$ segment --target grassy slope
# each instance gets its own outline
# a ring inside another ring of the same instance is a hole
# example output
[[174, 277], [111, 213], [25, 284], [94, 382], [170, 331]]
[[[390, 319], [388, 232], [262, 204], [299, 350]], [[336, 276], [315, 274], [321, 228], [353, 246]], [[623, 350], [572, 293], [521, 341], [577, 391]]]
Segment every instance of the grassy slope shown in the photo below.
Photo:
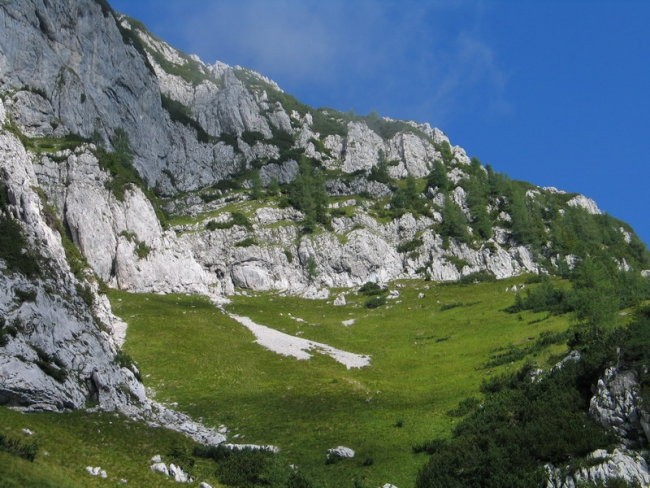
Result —
[[[174, 446], [190, 449], [194, 445], [185, 436], [167, 430], [150, 428], [143, 424], [127, 420], [117, 415], [79, 412], [60, 414], [24, 414], [2, 407], [0, 411], [0, 433], [27, 442], [37, 441], [39, 449], [35, 462], [31, 462], [0, 451], [0, 488], [73, 488], [127, 486], [142, 487], [168, 487], [174, 484], [163, 476], [149, 471], [149, 458], [160, 453], [165, 461], [170, 462], [169, 450]], [[193, 471], [199, 481], [205, 480], [218, 487], [214, 474], [214, 465], [206, 461], [198, 461]], [[107, 480], [92, 477], [86, 473], [85, 466], [99, 466], [108, 472]], [[28, 437], [21, 432], [24, 427], [36, 433]], [[120, 485], [120, 479], [127, 479], [128, 485]]]
[[[328, 481], [328, 486], [351, 486], [353, 478], [375, 485], [391, 482], [399, 486], [410, 486], [426, 457], [411, 454], [411, 445], [449, 432], [455, 420], [445, 413], [468, 395], [476, 395], [482, 379], [505, 369], [486, 370], [482, 366], [496, 349], [510, 344], [525, 344], [547, 330], [564, 330], [568, 324], [566, 317], [553, 317], [536, 323], [544, 314], [509, 315], [501, 310], [513, 302], [513, 295], [503, 290], [522, 279], [468, 286], [427, 284], [423, 282], [406, 283], [397, 302], [371, 311], [362, 307], [363, 298], [350, 295], [348, 305], [339, 308], [323, 302], [265, 294], [235, 298], [228, 309], [269, 326], [353, 352], [372, 355], [372, 367], [360, 370], [349, 370], [325, 356], [306, 361], [284, 358], [255, 345], [251, 334], [200, 297], [135, 295], [112, 291], [113, 309], [130, 324], [125, 350], [136, 359], [145, 376], [145, 383], [158, 392], [158, 399], [178, 403], [178, 408], [213, 425], [226, 424], [246, 442], [271, 443], [280, 446], [286, 461], [297, 464], [316, 479]], [[325, 449], [343, 444], [357, 450], [356, 459], [325, 466]], [[549, 355], [562, 352], [563, 346], [551, 346], [536, 361], [544, 365]], [[357, 321], [352, 327], [344, 327], [340, 321], [353, 318]], [[306, 325], [289, 318], [287, 312], [306, 320]], [[464, 305], [442, 311], [443, 307], [452, 303]], [[372, 466], [360, 466], [366, 459], [372, 459]], [[421, 291], [425, 299], [416, 298]]]

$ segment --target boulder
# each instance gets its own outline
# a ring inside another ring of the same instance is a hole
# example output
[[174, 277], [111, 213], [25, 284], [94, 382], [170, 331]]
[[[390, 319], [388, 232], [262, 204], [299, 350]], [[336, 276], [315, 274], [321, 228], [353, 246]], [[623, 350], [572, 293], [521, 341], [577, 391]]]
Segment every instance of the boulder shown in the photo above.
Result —
[[348, 447], [342, 446], [338, 446], [327, 450], [328, 459], [337, 458], [355, 458], [355, 451]]
[[168, 476], [170, 475], [169, 470], [166, 464], [162, 462], [158, 462], [151, 465], [150, 466], [151, 471]]

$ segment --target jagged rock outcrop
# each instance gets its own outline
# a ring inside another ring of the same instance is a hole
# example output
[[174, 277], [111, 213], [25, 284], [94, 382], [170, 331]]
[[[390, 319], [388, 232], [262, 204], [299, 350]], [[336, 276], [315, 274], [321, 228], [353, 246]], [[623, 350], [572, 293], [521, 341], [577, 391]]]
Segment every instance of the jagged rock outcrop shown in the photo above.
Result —
[[590, 214], [595, 215], [599, 215], [603, 213], [598, 207], [595, 201], [583, 195], [577, 195], [567, 202], [568, 205], [573, 207], [582, 208]]
[[5, 131], [0, 131], [0, 178], [5, 206], [0, 210], [5, 218], [15, 219], [25, 235], [32, 253], [39, 256], [39, 276], [29, 277], [8, 269], [4, 261], [0, 258], [0, 308], [2, 345], [0, 352], [0, 403], [33, 410], [57, 410], [90, 407], [111, 411], [117, 410], [132, 418], [181, 432], [202, 443], [217, 444], [225, 441], [225, 436], [147, 398], [143, 384], [137, 379], [138, 371], [118, 349], [124, 338], [124, 324], [112, 315], [106, 299], [97, 295], [97, 284], [89, 280], [90, 275], [75, 277], [68, 263], [61, 236], [38, 191], [38, 179], [31, 159], [18, 139]]
[[597, 450], [590, 454], [587, 465], [571, 473], [566, 472], [568, 468], [562, 469], [555, 468], [550, 465], [545, 466], [548, 476], [547, 488], [578, 488], [586, 483], [605, 483], [609, 480], [621, 480], [644, 487], [650, 485], [650, 471], [647, 463], [643, 456], [637, 452], [618, 448], [610, 452], [603, 450]]
[[29, 241], [43, 258], [41, 277], [35, 280], [16, 274], [4, 272], [0, 274], [0, 305], [4, 322], [12, 327], [7, 343], [0, 351], [0, 369], [2, 377], [0, 400], [5, 403], [39, 409], [79, 408], [89, 403], [108, 409], [138, 409], [145, 401], [144, 389], [130, 369], [121, 366], [116, 358], [117, 349], [111, 336], [110, 324], [100, 323], [93, 317], [91, 307], [86, 302], [92, 299], [92, 291], [71, 273], [59, 234], [47, 224], [43, 205], [35, 189], [38, 183], [30, 158], [17, 138], [0, 132], [0, 170], [9, 205], [7, 211], [20, 221]]
[[[569, 467], [559, 468], [549, 464], [545, 466], [548, 476], [547, 488], [576, 488], [587, 482], [602, 483], [615, 479], [650, 487], [650, 469], [642, 451], [634, 450], [648, 446], [648, 415], [643, 406], [637, 375], [633, 370], [621, 370], [617, 367], [609, 367], [598, 381], [597, 390], [590, 402], [589, 413], [597, 422], [615, 434], [621, 445], [610, 452], [603, 449], [595, 451], [588, 456], [582, 468]], [[573, 351], [553, 369], [560, 367], [567, 363], [580, 360], [580, 355]]]
[[609, 367], [602, 378], [598, 380], [597, 390], [590, 402], [589, 413], [599, 424], [613, 431], [621, 442], [629, 447], [647, 446], [650, 440], [649, 416], [644, 407], [643, 400], [640, 394], [640, 386], [635, 372], [631, 370], [620, 370], [615, 367]]
[[[526, 272], [537, 273], [541, 270], [524, 246], [503, 247], [496, 243], [476, 249], [465, 244], [452, 241], [447, 243], [431, 228], [433, 220], [425, 217], [415, 219], [410, 213], [385, 224], [378, 223], [357, 205], [355, 216], [336, 218], [332, 221], [333, 232], [301, 236], [297, 221], [301, 218], [300, 214], [278, 211], [268, 207], [258, 208], [255, 223], [250, 229], [240, 226], [234, 226], [228, 229], [206, 230], [201, 223], [192, 230], [188, 229], [178, 238], [183, 245], [190, 249], [198, 262], [219, 277], [222, 290], [231, 290], [232, 286], [256, 290], [277, 290], [289, 293], [303, 294], [311, 287], [355, 287], [368, 281], [385, 282], [400, 278], [410, 278], [427, 275], [437, 281], [454, 281], [482, 270], [487, 270], [499, 279]], [[415, 249], [401, 253], [397, 251], [398, 244], [414, 239], [419, 233], [421, 242]]]
[[219, 291], [211, 289], [217, 280], [200, 267], [189, 252], [178, 245], [173, 232], [163, 230], [151, 202], [138, 187], [131, 185], [124, 189], [122, 197], [118, 198], [107, 186], [112, 176], [102, 170], [91, 146], [82, 146], [73, 151], [63, 151], [52, 158], [44, 156], [34, 164], [38, 184], [55, 206], [59, 216], [69, 230], [75, 243], [82, 252], [93, 269], [101, 279], [120, 288], [140, 292], [190, 292], [208, 294]]

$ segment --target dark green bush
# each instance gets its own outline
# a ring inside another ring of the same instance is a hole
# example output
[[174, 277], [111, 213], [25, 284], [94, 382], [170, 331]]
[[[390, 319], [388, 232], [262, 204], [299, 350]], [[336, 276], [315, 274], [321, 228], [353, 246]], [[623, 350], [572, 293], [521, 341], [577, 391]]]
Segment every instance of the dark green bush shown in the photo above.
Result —
[[262, 133], [254, 131], [244, 131], [241, 135], [241, 139], [247, 144], [251, 146], [255, 145], [258, 142], [264, 141], [266, 139]]
[[46, 374], [50, 376], [58, 382], [63, 383], [67, 378], [68, 373], [63, 364], [58, 358], [51, 356], [41, 349], [35, 346], [32, 346], [38, 357], [36, 361], [37, 366]]
[[555, 313], [564, 313], [571, 310], [567, 300], [567, 291], [556, 287], [549, 281], [545, 281], [534, 288], [527, 289], [525, 293], [517, 293], [514, 304], [506, 309], [509, 313], [517, 313], [524, 310], [529, 310], [534, 312], [547, 311]]
[[36, 289], [25, 289], [17, 288], [13, 291], [16, 298], [20, 303], [29, 302], [34, 302], [36, 299], [37, 293]]
[[123, 349], [119, 349], [116, 354], [114, 359], [114, 363], [120, 367], [128, 369], [133, 372], [135, 377], [141, 382], [141, 376], [138, 368], [135, 362]]
[[17, 439], [11, 438], [3, 434], [0, 434], [0, 450], [7, 452], [11, 454], [25, 459], [29, 461], [34, 461], [38, 452], [39, 448], [38, 444], [34, 442], [30, 443], [26, 443]]
[[378, 295], [384, 293], [386, 290], [376, 283], [374, 282], [366, 282], [359, 288], [358, 293], [368, 296]]
[[217, 476], [222, 483], [234, 486], [247, 486], [259, 484], [266, 484], [266, 472], [270, 465], [273, 454], [264, 450], [243, 449], [243, 450], [232, 451], [228, 454], [219, 463], [217, 469]]
[[377, 308], [381, 306], [386, 304], [386, 297], [382, 295], [379, 295], [371, 297], [369, 299], [365, 301], [364, 305], [365, 307], [370, 309]]
[[151, 249], [145, 242], [139, 241], [136, 243], [135, 252], [136, 254], [139, 259], [146, 259], [149, 255], [151, 251]]
[[302, 472], [293, 470], [292, 471], [289, 476], [287, 481], [286, 488], [313, 488], [314, 486], [310, 479], [305, 476]]
[[400, 243], [397, 247], [397, 251], [400, 253], [406, 253], [416, 251], [419, 247], [423, 245], [423, 242], [421, 238], [414, 238], [414, 239]]
[[470, 397], [463, 400], [459, 403], [457, 407], [447, 412], [448, 415], [454, 417], [462, 417], [470, 413], [478, 408], [480, 404], [479, 400], [473, 397]]
[[29, 245], [18, 222], [10, 217], [0, 214], [0, 259], [4, 260], [9, 271], [21, 273], [29, 277], [34, 277], [40, 274], [41, 267], [40, 263], [41, 259], [31, 250]]
[[483, 270], [476, 272], [464, 276], [458, 281], [462, 284], [468, 284], [484, 282], [489, 282], [496, 281], [495, 275], [490, 272], [486, 270]]
[[438, 440], [426, 446], [433, 456], [418, 476], [416, 487], [457, 486], [476, 486], [494, 488], [541, 486], [546, 479], [541, 465], [546, 462], [558, 464], [589, 454], [593, 449], [609, 446], [613, 439], [599, 426], [594, 423], [587, 414], [588, 401], [574, 385], [585, 372], [575, 364], [550, 374], [543, 382], [530, 382], [526, 370], [508, 380], [492, 393], [488, 393], [482, 405], [478, 405], [455, 427], [451, 440]]
[[450, 198], [446, 196], [444, 201], [444, 205], [442, 211], [442, 222], [440, 225], [440, 233], [444, 239], [454, 238], [462, 242], [469, 242], [468, 223], [467, 218], [458, 205]]
[[255, 245], [257, 245], [257, 240], [253, 237], [248, 237], [236, 243], [235, 244], [236, 247], [249, 247]]
[[294, 180], [289, 184], [287, 196], [288, 202], [295, 208], [303, 212], [304, 216], [303, 224], [306, 229], [313, 229], [317, 223], [328, 225], [329, 223], [328, 207], [329, 199], [325, 186], [325, 179], [322, 171], [316, 167], [316, 163], [303, 157], [299, 157], [299, 171]]
[[177, 444], [173, 444], [168, 451], [168, 455], [173, 463], [182, 468], [185, 472], [190, 473], [195, 464], [195, 459], [189, 454], [188, 450], [184, 446]]

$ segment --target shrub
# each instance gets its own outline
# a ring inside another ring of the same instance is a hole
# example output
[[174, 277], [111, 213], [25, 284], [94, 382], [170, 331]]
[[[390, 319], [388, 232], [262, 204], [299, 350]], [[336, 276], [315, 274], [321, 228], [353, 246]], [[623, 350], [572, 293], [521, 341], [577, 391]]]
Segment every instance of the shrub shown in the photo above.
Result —
[[136, 365], [135, 361], [123, 350], [119, 349], [116, 354], [114, 360], [114, 364], [118, 365], [119, 367], [129, 369], [140, 382], [141, 380], [141, 376], [139, 370]]
[[324, 176], [320, 170], [314, 166], [316, 163], [301, 156], [299, 159], [299, 169], [295, 179], [290, 184], [288, 188], [287, 198], [290, 204], [295, 208], [303, 212], [305, 217], [303, 223], [306, 228], [313, 228], [316, 223], [329, 224], [328, 205], [329, 200], [325, 185], [325, 181]]
[[490, 272], [486, 270], [482, 270], [477, 272], [464, 276], [460, 279], [460, 284], [469, 284], [483, 282], [491, 282], [496, 280], [495, 275]]
[[310, 256], [307, 261], [305, 267], [310, 282], [311, 282], [315, 279], [318, 273], [317, 263], [314, 257]]
[[9, 198], [7, 190], [4, 183], [0, 182], [0, 259], [5, 261], [8, 270], [21, 273], [29, 277], [37, 276], [40, 272], [40, 263], [41, 259], [37, 254], [32, 251], [19, 223], [9, 216], [5, 214], [8, 210]]
[[377, 308], [385, 304], [386, 304], [386, 297], [382, 295], [379, 295], [371, 297], [369, 299], [365, 301], [364, 305], [365, 307], [370, 309]]
[[24, 289], [16, 288], [13, 293], [20, 303], [29, 302], [34, 302], [36, 299], [37, 293], [36, 289]]
[[291, 472], [287, 481], [286, 488], [313, 488], [314, 485], [312, 483], [302, 472], [295, 470]]
[[255, 245], [257, 245], [257, 240], [253, 237], [248, 237], [236, 243], [235, 244], [236, 247], [249, 247]]
[[141, 259], [146, 259], [149, 255], [151, 251], [151, 248], [145, 243], [141, 241], [138, 241], [135, 247], [135, 252], [138, 258]]
[[244, 131], [241, 135], [241, 139], [250, 146], [254, 145], [258, 142], [266, 140], [262, 133], [255, 131]]
[[266, 471], [269, 467], [273, 454], [267, 451], [263, 450], [241, 449], [243, 450], [231, 451], [218, 465], [217, 472], [217, 476], [222, 483], [235, 486], [248, 486], [254, 484], [264, 484]]
[[0, 450], [4, 451], [32, 462], [34, 461], [38, 452], [39, 448], [37, 443], [26, 443], [16, 439], [10, 438], [0, 433]]
[[194, 447], [193, 452], [194, 456], [213, 460], [218, 462], [226, 458], [226, 457], [233, 452], [220, 444], [220, 445], [215, 446], [199, 445]]
[[368, 296], [378, 295], [385, 292], [385, 289], [381, 287], [381, 286], [374, 282], [367, 282], [359, 288], [358, 293]]
[[414, 177], [410, 175], [405, 180], [404, 187], [399, 187], [395, 190], [391, 199], [391, 213], [393, 217], [399, 217], [405, 213], [410, 212], [416, 215], [419, 214], [424, 214], [426, 210], [425, 201], [422, 197], [421, 193], [417, 190], [417, 185]]
[[457, 407], [447, 412], [448, 415], [454, 417], [462, 417], [470, 413], [476, 409], [480, 405], [480, 401], [474, 397], [470, 397], [463, 400], [459, 403]]
[[423, 245], [423, 242], [421, 238], [414, 238], [414, 239], [401, 243], [397, 247], [397, 251], [400, 253], [406, 253], [416, 251], [419, 247]]
[[78, 295], [90, 309], [94, 306], [94, 295], [90, 286], [86, 284], [87, 285], [83, 285], [79, 283], [75, 286]]
[[36, 361], [37, 366], [46, 374], [50, 376], [58, 382], [63, 383], [67, 378], [67, 371], [61, 361], [57, 358], [51, 356], [41, 349], [35, 346], [32, 346], [38, 357]]
[[186, 448], [178, 444], [173, 444], [170, 448], [168, 452], [168, 456], [172, 459], [175, 464], [181, 467], [184, 471], [189, 473], [195, 464], [195, 460], [188, 452]]
[[229, 220], [225, 222], [220, 222], [213, 220], [209, 221], [205, 226], [206, 230], [212, 231], [218, 229], [229, 229], [235, 226], [235, 225], [243, 227], [247, 229], [252, 229], [252, 225], [250, 221], [247, 216], [240, 212], [231, 212], [231, 216]]
[[447, 176], [447, 171], [443, 163], [437, 160], [434, 164], [427, 178], [427, 189], [432, 188], [438, 188], [439, 191], [444, 192], [448, 191], [450, 186], [450, 182]]
[[458, 205], [450, 198], [446, 195], [444, 202], [444, 206], [442, 210], [442, 222], [440, 225], [440, 232], [443, 238], [455, 238], [462, 242], [468, 242], [469, 238], [467, 227], [467, 218]]

